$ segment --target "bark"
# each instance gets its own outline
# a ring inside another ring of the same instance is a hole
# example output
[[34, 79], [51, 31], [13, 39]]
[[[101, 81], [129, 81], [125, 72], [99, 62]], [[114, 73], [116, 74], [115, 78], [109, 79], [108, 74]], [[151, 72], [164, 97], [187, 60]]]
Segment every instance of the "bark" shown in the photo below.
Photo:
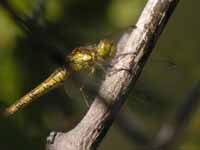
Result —
[[102, 141], [105, 135], [112, 123], [116, 115], [119, 111], [122, 105], [126, 101], [126, 96], [130, 90], [133, 86], [141, 72], [143, 67], [155, 45], [155, 44], [164, 28], [164, 27], [178, 2], [178, 0], [149, 0], [146, 5], [136, 25], [136, 29], [133, 29], [124, 46], [119, 45], [118, 48], [116, 57], [113, 61], [113, 66], [111, 70], [107, 73], [105, 79], [102, 84], [99, 90], [99, 96], [96, 97], [88, 111], [84, 117], [76, 127], [70, 131], [65, 133], [58, 132], [56, 133], [51, 133], [47, 141], [47, 150], [85, 150], [96, 149], [101, 141]]

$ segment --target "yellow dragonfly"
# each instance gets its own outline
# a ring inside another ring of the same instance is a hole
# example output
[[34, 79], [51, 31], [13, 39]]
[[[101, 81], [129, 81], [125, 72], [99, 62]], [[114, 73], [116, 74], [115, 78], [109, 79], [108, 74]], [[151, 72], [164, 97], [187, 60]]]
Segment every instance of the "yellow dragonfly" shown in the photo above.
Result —
[[86, 74], [90, 75], [94, 74], [97, 69], [97, 66], [109, 60], [114, 57], [116, 50], [116, 45], [114, 42], [104, 39], [106, 40], [101, 40], [96, 46], [92, 47], [81, 47], [73, 49], [71, 53], [70, 54], [66, 56], [66, 62], [64, 66], [57, 69], [44, 81], [35, 88], [26, 94], [18, 100], [18, 101], [7, 108], [3, 112], [5, 116], [8, 116], [13, 114], [19, 110], [23, 108], [44, 94], [57, 87], [63, 85], [64, 81], [66, 80], [74, 74], [81, 72], [85, 72]]

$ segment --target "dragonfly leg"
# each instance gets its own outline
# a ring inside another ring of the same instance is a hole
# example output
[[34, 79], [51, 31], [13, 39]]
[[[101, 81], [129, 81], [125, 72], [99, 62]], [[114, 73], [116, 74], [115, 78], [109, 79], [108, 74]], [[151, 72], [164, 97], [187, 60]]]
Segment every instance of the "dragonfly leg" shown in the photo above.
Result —
[[111, 71], [110, 71], [108, 75], [110, 76], [116, 73], [121, 71], [125, 71], [131, 74], [133, 73], [131, 69], [123, 68], [119, 68], [121, 69], [114, 69]]
[[118, 62], [118, 58], [119, 60], [122, 56], [123, 57], [130, 55], [133, 55], [134, 58], [136, 55], [135, 53], [129, 52], [127, 53], [119, 54], [115, 56], [115, 58]]
[[52, 131], [49, 136], [48, 136], [46, 140], [48, 144], [53, 144], [55, 138], [57, 134], [57, 132], [53, 131]]
[[89, 108], [90, 104], [89, 103], [88, 98], [85, 92], [84, 93], [84, 88], [83, 85], [80, 89], [81, 96], [82, 96], [85, 103], [88, 108]]
[[94, 67], [93, 66], [90, 70], [89, 75], [93, 76], [95, 72], [96, 71]]
[[105, 68], [102, 64], [98, 63], [94, 63], [104, 72], [102, 73], [106, 73], [106, 69]]

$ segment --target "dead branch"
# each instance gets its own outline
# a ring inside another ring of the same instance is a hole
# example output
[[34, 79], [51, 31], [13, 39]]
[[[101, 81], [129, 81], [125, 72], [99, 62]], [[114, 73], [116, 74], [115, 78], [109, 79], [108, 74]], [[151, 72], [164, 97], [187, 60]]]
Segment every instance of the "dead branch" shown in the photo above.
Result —
[[116, 57], [117, 60], [112, 69], [113, 70], [119, 70], [119, 71], [112, 73], [112, 71], [107, 74], [101, 86], [99, 91], [99, 95], [95, 99], [87, 113], [77, 126], [69, 132], [63, 133], [59, 132], [51, 135], [48, 139], [47, 148], [49, 150], [83, 150], [96, 149], [108, 130], [112, 123], [117, 113], [122, 105], [126, 99], [125, 97], [132, 86], [136, 81], [141, 72], [143, 67], [162, 31], [163, 31], [164, 27], [178, 2], [178, 0], [149, 0], [146, 5], [136, 25], [136, 29], [133, 30], [127, 41], [125, 45], [122, 49], [118, 49], [118, 54], [127, 54], [122, 57]]

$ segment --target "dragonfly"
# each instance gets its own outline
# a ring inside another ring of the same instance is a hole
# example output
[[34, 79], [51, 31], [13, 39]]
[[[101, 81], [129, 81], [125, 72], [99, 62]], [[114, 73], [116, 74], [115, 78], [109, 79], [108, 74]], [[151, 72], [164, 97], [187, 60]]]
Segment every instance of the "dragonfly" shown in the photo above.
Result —
[[[107, 65], [114, 57], [125, 56], [119, 52], [124, 46], [131, 33], [130, 28], [123, 33], [117, 41], [105, 39], [99, 41], [99, 43], [92, 46], [85, 46], [76, 48], [72, 50], [70, 54], [66, 55], [65, 61], [65, 65], [56, 69], [49, 77], [33, 89], [26, 94], [13, 104], [6, 108], [3, 112], [3, 116], [9, 116], [14, 114], [18, 111], [22, 109], [43, 95], [54, 89], [63, 85], [65, 86], [65, 90], [68, 90], [69, 96], [73, 98], [77, 98], [78, 96], [84, 99], [87, 105], [89, 105], [87, 101], [87, 97], [84, 93], [77, 96], [77, 94], [80, 94], [83, 89], [82, 85], [88, 84], [98, 84], [97, 86], [95, 85], [89, 86], [89, 90], [93, 88], [97, 88], [100, 84], [93, 80], [97, 78], [94, 74], [98, 74], [99, 69], [105, 73], [105, 64]], [[73, 86], [76, 84], [74, 80], [81, 80], [78, 86], [78, 88]], [[76, 92], [76, 90], [79, 88], [80, 92]], [[86, 76], [83, 80], [81, 76]], [[69, 93], [69, 87], [71, 91]], [[67, 84], [65, 84], [66, 82], [67, 80]]]
[[97, 70], [97, 66], [102, 66], [99, 64], [102, 64], [110, 60], [114, 57], [116, 50], [116, 45], [117, 44], [112, 41], [105, 39], [104, 40], [100, 40], [98, 44], [94, 46], [82, 47], [80, 47], [73, 49], [71, 53], [66, 56], [66, 61], [65, 65], [56, 69], [49, 77], [36, 87], [32, 90], [26, 94], [13, 104], [5, 109], [3, 113], [4, 113], [5, 116], [9, 116], [15, 113], [23, 108], [38, 98], [51, 90], [64, 84], [65, 80], [66, 80], [75, 74], [81, 72], [83, 72], [90, 76], [92, 76]]

